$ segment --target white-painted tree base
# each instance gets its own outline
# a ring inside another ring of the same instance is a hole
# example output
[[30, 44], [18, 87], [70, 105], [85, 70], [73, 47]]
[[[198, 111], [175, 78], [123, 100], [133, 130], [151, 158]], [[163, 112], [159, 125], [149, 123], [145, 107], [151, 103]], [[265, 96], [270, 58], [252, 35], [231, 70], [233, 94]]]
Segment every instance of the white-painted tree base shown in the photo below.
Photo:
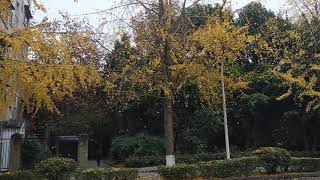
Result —
[[175, 155], [166, 155], [166, 166], [170, 166], [170, 167], [175, 165]]

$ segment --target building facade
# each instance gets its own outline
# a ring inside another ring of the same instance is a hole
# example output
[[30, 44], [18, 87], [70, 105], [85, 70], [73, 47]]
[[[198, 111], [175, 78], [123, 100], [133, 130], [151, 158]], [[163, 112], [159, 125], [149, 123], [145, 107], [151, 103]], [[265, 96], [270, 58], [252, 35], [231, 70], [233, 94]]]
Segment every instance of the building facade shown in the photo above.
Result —
[[[25, 134], [26, 124], [23, 118], [23, 109], [20, 103], [18, 89], [16, 92], [16, 101], [8, 109], [8, 110], [0, 115], [0, 171], [4, 171], [8, 170], [10, 161], [10, 145], [12, 136], [17, 134], [24, 138]], [[18, 30], [28, 27], [32, 18], [31, 7], [31, 0], [7, 0], [11, 2], [10, 7], [10, 11], [7, 17], [0, 17], [0, 30], [10, 34]], [[0, 46], [4, 44], [0, 40]], [[2, 94], [5, 95], [5, 92]]]

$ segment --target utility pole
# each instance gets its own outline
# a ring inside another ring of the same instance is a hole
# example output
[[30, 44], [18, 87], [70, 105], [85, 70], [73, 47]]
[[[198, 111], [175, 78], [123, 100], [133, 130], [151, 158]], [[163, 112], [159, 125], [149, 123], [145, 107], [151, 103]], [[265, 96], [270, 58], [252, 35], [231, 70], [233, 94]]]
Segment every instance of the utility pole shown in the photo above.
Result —
[[224, 62], [222, 59], [221, 66], [221, 78], [222, 90], [223, 106], [224, 123], [225, 140], [226, 152], [226, 156], [227, 160], [230, 160], [230, 153], [229, 136], [228, 129], [227, 114], [226, 99], [225, 90], [224, 73]]

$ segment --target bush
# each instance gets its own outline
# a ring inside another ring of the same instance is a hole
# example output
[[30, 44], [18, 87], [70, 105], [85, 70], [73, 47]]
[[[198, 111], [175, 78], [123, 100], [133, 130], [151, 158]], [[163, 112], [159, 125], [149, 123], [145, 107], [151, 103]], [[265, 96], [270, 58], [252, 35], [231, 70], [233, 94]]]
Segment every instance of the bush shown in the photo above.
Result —
[[202, 176], [204, 177], [213, 178], [237, 177], [252, 175], [258, 164], [258, 159], [255, 157], [242, 157], [244, 158], [240, 158], [228, 160], [221, 160], [204, 163], [199, 164]]
[[292, 172], [312, 172], [319, 171], [320, 169], [320, 158], [315, 158], [304, 157], [300, 158], [292, 158], [291, 163], [289, 170]]
[[253, 151], [253, 155], [257, 156], [258, 157], [260, 166], [264, 167], [268, 173], [274, 173], [278, 171], [277, 169], [280, 168], [280, 171], [282, 171], [286, 169], [287, 169], [290, 164], [291, 160], [291, 156], [289, 152], [287, 150], [279, 148], [273, 147], [263, 147]]
[[171, 179], [181, 179], [192, 178], [201, 176], [199, 168], [200, 167], [194, 164], [177, 164], [177, 165], [172, 167], [162, 166], [160, 168], [160, 173], [163, 177]]
[[15, 172], [11, 173], [11, 172], [0, 174], [0, 179], [3, 180], [39, 180], [38, 178], [33, 172], [29, 171], [19, 171]]
[[99, 168], [97, 169], [93, 169], [81, 170], [76, 177], [79, 180], [94, 180], [92, 179], [99, 180], [129, 180], [134, 179], [136, 178], [138, 174], [137, 170], [133, 169], [119, 168]]
[[164, 145], [164, 140], [161, 138], [142, 134], [138, 134], [138, 135], [131, 137], [126, 136], [122, 136], [114, 138], [112, 142], [111, 151], [113, 159], [118, 160], [124, 160], [129, 157], [131, 156], [135, 156], [139, 157], [155, 155], [160, 155], [164, 154], [165, 150]]
[[160, 173], [163, 177], [171, 179], [178, 179], [195, 177], [214, 178], [218, 178], [235, 177], [252, 175], [258, 163], [258, 159], [255, 157], [246, 157], [242, 158], [227, 160], [220, 160], [195, 164], [179, 164], [173, 167], [169, 167], [161, 166]]
[[42, 161], [38, 164], [36, 166], [36, 170], [38, 174], [49, 179], [50, 180], [58, 180], [58, 178], [69, 174], [75, 171], [78, 166], [76, 162], [72, 159], [64, 158], [53, 157], [55, 158], [50, 158], [46, 160]]

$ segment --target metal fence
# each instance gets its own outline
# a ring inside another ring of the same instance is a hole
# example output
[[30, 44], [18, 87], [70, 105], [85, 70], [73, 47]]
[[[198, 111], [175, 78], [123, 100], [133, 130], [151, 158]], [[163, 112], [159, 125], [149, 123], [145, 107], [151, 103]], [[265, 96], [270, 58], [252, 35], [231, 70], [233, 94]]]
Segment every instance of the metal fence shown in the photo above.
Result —
[[10, 150], [10, 145], [11, 139], [0, 139], [0, 171], [7, 171], [9, 167]]
[[[20, 166], [24, 168], [28, 168], [29, 163], [34, 163], [33, 158], [39, 155], [43, 157], [36, 157], [41, 159], [42, 158], [47, 158], [53, 156], [71, 158], [78, 162], [78, 152], [79, 136], [61, 136], [51, 137], [47, 139], [42, 136], [33, 136], [31, 137], [21, 137], [21, 142], [20, 146], [21, 154], [21, 159]], [[0, 138], [0, 172], [7, 171], [9, 170], [10, 162], [10, 154], [12, 146], [11, 147], [12, 137], [6, 137], [4, 138]]]
[[[29, 162], [22, 162], [23, 161], [28, 161], [28, 160], [32, 161], [33, 160], [29, 157], [34, 157], [38, 155], [41, 155], [50, 154], [48, 147], [47, 149], [46, 141], [44, 138], [34, 137], [29, 137], [31, 138], [26, 138], [22, 139], [20, 146], [21, 149], [21, 165], [25, 165], [23, 164]], [[0, 140], [0, 172], [7, 171], [9, 170], [10, 159], [11, 143], [12, 139], [10, 138], [3, 138], [1, 139]], [[27, 153], [33, 153], [38, 153], [36, 154], [25, 154]], [[31, 152], [27, 152], [29, 151], [27, 150], [31, 150]]]

